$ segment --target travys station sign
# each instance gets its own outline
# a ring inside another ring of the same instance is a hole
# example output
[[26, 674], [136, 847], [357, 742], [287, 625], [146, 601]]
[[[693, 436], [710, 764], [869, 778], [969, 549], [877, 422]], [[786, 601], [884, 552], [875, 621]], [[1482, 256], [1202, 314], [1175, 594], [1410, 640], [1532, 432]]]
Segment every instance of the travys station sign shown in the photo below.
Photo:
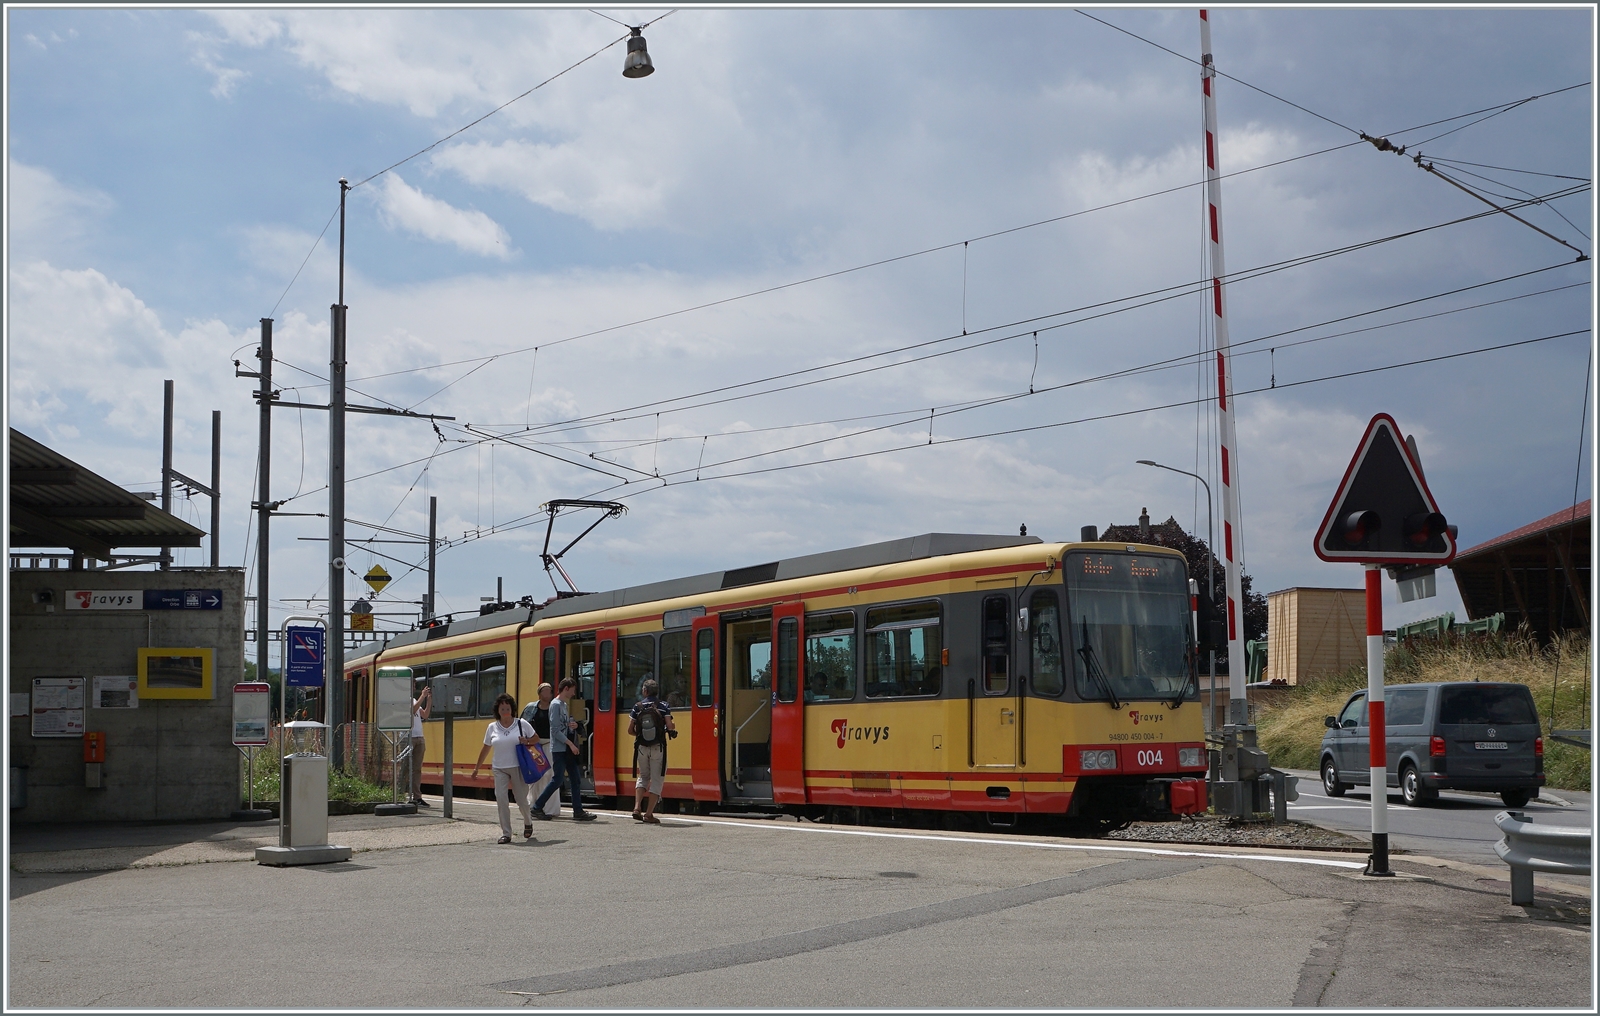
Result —
[[221, 589], [168, 589], [114, 590], [68, 589], [65, 596], [65, 608], [68, 612], [112, 610], [221, 610], [223, 594]]

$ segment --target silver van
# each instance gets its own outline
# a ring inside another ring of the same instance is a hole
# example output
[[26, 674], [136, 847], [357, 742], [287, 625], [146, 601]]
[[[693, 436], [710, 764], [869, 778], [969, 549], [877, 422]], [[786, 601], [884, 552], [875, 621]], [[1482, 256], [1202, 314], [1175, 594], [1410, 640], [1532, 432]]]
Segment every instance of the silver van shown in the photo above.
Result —
[[[1385, 688], [1387, 787], [1399, 789], [1406, 804], [1419, 807], [1436, 798], [1440, 789], [1498, 792], [1507, 807], [1520, 807], [1536, 796], [1545, 781], [1541, 729], [1534, 701], [1528, 686], [1512, 683], [1451, 682], [1401, 685]], [[1349, 788], [1370, 785], [1370, 736], [1365, 689], [1352, 693], [1338, 716], [1326, 716], [1320, 766], [1323, 788], [1329, 796], [1342, 796]]]

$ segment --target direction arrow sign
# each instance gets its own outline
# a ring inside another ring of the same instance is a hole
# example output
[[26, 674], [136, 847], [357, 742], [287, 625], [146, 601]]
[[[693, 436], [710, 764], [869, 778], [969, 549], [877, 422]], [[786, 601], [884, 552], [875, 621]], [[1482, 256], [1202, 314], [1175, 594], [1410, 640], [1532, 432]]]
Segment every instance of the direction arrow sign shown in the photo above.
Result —
[[373, 590], [375, 594], [381, 593], [383, 589], [392, 580], [383, 566], [374, 564], [363, 578]]
[[287, 686], [300, 687], [322, 687], [324, 682], [325, 631], [321, 628], [288, 626], [284, 670], [284, 681]]
[[1315, 538], [1314, 550], [1322, 560], [1385, 564], [1448, 563], [1456, 554], [1455, 541], [1426, 484], [1421, 468], [1401, 437], [1395, 421], [1385, 413], [1372, 418]]

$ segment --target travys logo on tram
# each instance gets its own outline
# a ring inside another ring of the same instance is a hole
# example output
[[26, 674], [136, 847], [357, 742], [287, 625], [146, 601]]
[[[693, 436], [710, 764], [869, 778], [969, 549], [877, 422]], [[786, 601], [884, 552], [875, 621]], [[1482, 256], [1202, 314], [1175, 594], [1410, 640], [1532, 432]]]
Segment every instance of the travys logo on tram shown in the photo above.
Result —
[[886, 741], [889, 736], [889, 725], [867, 727], [857, 726], [851, 727], [847, 719], [838, 719], [833, 721], [831, 729], [837, 736], [837, 747], [842, 749], [848, 740], [866, 741], [875, 744], [881, 740]]
[[1130, 710], [1128, 714], [1136, 727], [1142, 720], [1149, 723], [1162, 722], [1165, 718], [1164, 714], [1158, 713], [1141, 712], [1140, 710]]

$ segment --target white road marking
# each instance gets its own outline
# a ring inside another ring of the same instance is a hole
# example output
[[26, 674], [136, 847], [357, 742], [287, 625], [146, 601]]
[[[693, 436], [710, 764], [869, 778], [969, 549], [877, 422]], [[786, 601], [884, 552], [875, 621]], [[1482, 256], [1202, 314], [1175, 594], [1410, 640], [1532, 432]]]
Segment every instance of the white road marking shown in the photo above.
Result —
[[1329, 867], [1355, 870], [1365, 868], [1365, 863], [1327, 859], [1263, 854], [1252, 854], [1114, 845], [1064, 843], [1028, 840], [993, 839], [929, 834], [887, 832], [853, 829], [822, 828], [797, 825], [747, 822], [736, 820], [697, 818], [690, 820], [677, 817], [663, 820], [671, 823], [695, 825], [704, 824], [744, 828], [883, 838], [1012, 846], [1038, 849], [1133, 853], [1166, 856], [1255, 860]]

